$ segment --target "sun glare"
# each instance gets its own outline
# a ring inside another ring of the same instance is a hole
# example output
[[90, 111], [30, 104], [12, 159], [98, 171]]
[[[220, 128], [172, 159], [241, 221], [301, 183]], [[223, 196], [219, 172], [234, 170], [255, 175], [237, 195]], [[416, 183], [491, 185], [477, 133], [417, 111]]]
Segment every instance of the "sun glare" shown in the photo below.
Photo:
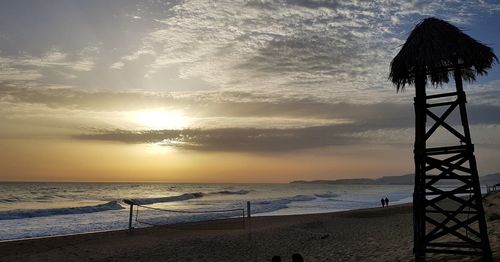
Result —
[[178, 111], [165, 111], [162, 110], [158, 111], [138, 111], [133, 113], [133, 122], [138, 125], [142, 129], [154, 130], [171, 129], [182, 129], [187, 127], [189, 123], [188, 118]]

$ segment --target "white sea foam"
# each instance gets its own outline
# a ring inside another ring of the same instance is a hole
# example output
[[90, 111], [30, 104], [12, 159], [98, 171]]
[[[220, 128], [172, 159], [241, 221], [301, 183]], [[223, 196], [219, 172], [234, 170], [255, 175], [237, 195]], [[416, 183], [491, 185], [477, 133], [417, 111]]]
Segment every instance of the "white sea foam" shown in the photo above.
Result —
[[206, 194], [200, 192], [196, 192], [194, 193], [186, 193], [181, 195], [165, 197], [153, 198], [136, 198], [132, 199], [133, 202], [140, 205], [148, 205], [158, 203], [165, 203], [170, 202], [183, 201], [202, 197]]
[[[239, 185], [217, 184], [128, 184], [54, 183], [0, 183], [0, 219], [3, 226], [0, 229], [0, 239], [13, 239], [61, 234], [69, 234], [107, 230], [124, 229], [128, 227], [129, 207], [123, 203], [121, 199], [133, 199], [135, 203], [161, 209], [190, 211], [195, 213], [167, 212], [140, 207], [137, 218], [141, 221], [162, 224], [210, 220], [242, 216], [247, 200], [251, 202], [251, 215], [277, 215], [315, 213], [373, 207], [379, 206], [380, 197], [388, 197], [393, 204], [411, 201], [412, 186], [371, 186], [284, 184], [243, 184]], [[235, 211], [212, 213], [205, 213], [201, 211], [225, 210], [228, 209], [239, 209]], [[134, 227], [146, 226], [135, 221], [136, 208], [134, 208]]]
[[111, 201], [106, 203], [92, 206], [73, 207], [65, 208], [38, 209], [16, 210], [0, 211], [0, 220], [22, 219], [27, 218], [42, 217], [60, 215], [73, 215], [78, 214], [99, 212], [112, 210], [116, 210], [125, 209], [119, 201]]
[[331, 193], [322, 193], [318, 194], [315, 194], [316, 197], [325, 198], [332, 198], [340, 196], [339, 194]]

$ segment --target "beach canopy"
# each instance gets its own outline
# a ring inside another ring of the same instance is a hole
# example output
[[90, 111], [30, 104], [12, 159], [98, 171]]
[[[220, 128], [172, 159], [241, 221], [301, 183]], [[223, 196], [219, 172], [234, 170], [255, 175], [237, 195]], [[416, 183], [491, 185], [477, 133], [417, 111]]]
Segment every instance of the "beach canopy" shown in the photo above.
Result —
[[428, 18], [421, 21], [413, 30], [410, 34], [407, 40], [399, 52], [391, 62], [389, 79], [396, 85], [398, 91], [408, 85], [414, 84], [416, 75], [423, 75], [434, 85], [445, 83], [449, 82], [449, 75], [453, 74], [454, 70], [459, 70], [463, 79], [469, 81], [475, 80], [475, 76], [486, 74], [486, 70], [491, 68], [492, 64], [498, 59], [491, 48], [483, 44], [464, 33], [457, 27], [445, 21], [435, 18]]

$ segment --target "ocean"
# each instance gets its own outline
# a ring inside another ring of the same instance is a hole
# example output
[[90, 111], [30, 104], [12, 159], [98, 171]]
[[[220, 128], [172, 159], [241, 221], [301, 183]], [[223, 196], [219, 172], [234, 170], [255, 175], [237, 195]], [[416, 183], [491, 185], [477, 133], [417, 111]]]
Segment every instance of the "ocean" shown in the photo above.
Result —
[[133, 227], [145, 227], [151, 225], [180, 223], [237, 217], [241, 217], [246, 210], [247, 200], [251, 203], [251, 216], [304, 214], [330, 212], [376, 207], [380, 206], [380, 198], [387, 197], [391, 204], [407, 203], [411, 201], [413, 186], [407, 185], [340, 185], [318, 184], [190, 184], [155, 183], [37, 183], [0, 182], [0, 240], [8, 240], [48, 236], [126, 229], [128, 228], [130, 207], [122, 200], [131, 199], [142, 206], [134, 208]]

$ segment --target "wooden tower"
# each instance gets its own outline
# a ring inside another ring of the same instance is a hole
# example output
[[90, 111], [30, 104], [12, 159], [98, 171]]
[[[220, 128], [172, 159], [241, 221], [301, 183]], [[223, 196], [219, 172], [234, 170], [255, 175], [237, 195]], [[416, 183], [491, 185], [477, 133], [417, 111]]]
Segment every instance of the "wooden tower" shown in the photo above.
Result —
[[[476, 162], [469, 127], [466, 109], [466, 99], [462, 79], [473, 81], [476, 75], [484, 74], [497, 59], [492, 49], [478, 42], [447, 22], [434, 18], [427, 18], [417, 25], [398, 54], [391, 63], [390, 79], [396, 84], [398, 91], [407, 84], [414, 84], [416, 90], [415, 103], [415, 143], [414, 147], [415, 183], [413, 202], [414, 226], [414, 251], [416, 261], [424, 261], [427, 253], [444, 253], [462, 255], [480, 255], [486, 261], [491, 261], [491, 251], [489, 243]], [[427, 83], [438, 85], [449, 81], [451, 75], [456, 85], [456, 92], [449, 92], [427, 95], [426, 90]]]

